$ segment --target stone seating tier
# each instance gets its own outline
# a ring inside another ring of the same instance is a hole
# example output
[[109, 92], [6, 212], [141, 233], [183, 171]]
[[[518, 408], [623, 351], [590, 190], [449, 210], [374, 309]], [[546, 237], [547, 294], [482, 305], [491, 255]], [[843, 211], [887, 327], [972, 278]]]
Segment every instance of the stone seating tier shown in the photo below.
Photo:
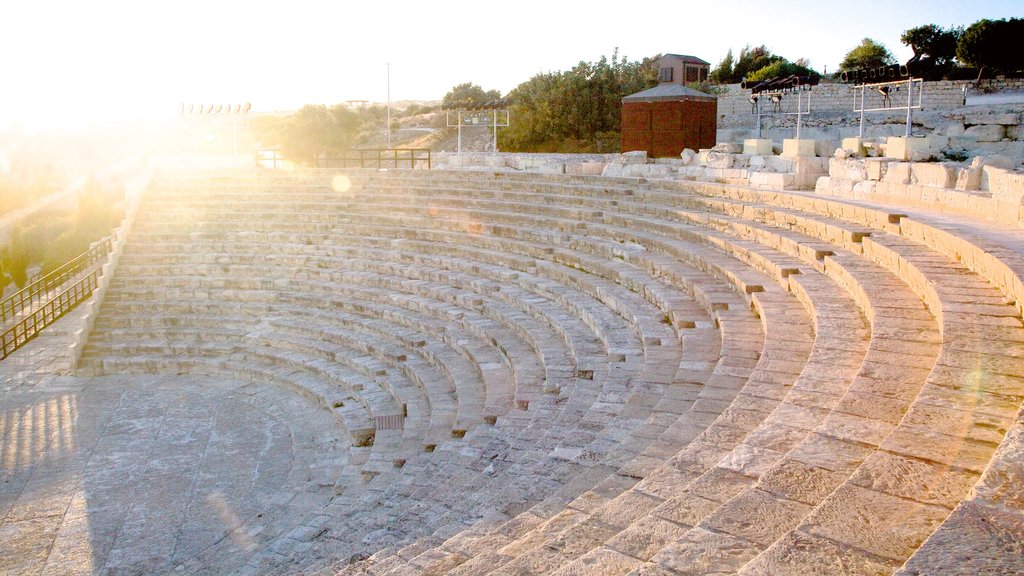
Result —
[[[956, 555], [987, 549], [986, 569], [1014, 571], [1013, 535], [1024, 522], [1012, 499], [1024, 392], [1019, 241], [1011, 233], [863, 202], [709, 184], [575, 176], [399, 171], [329, 171], [161, 177], [148, 193], [82, 361], [91, 371], [194, 372], [271, 381], [319, 399], [340, 398], [352, 410], [338, 415], [351, 456], [337, 474], [337, 496], [315, 520], [324, 536], [309, 544], [279, 537], [249, 561], [250, 571], [291, 573], [616, 574], [745, 573], [952, 573], [966, 566]], [[403, 427], [395, 429], [387, 417], [403, 413]], [[1000, 529], [978, 532], [979, 522], [994, 522]]]

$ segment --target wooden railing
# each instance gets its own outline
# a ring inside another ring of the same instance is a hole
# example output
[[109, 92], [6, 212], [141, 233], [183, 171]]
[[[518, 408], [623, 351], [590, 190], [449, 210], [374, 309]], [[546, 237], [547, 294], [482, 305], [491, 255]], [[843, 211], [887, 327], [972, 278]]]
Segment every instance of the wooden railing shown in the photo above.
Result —
[[98, 267], [92, 271], [72, 286], [38, 308], [8, 329], [0, 335], [1, 360], [5, 359], [17, 350], [36, 337], [42, 329], [56, 321], [79, 304], [90, 297], [98, 286], [102, 268]]
[[114, 236], [110, 236], [98, 242], [86, 252], [77, 257], [45, 276], [33, 282], [12, 296], [0, 302], [0, 322], [5, 323], [37, 305], [46, 299], [50, 293], [87, 269], [106, 258], [111, 249]]

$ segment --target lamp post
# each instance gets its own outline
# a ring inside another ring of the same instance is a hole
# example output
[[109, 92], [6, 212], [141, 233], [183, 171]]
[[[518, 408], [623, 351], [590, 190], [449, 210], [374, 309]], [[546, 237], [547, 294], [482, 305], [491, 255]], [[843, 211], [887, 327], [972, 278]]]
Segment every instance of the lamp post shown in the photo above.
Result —
[[387, 139], [387, 148], [391, 150], [391, 120], [390, 97], [390, 64], [388, 61], [387, 66], [387, 125], [386, 129]]

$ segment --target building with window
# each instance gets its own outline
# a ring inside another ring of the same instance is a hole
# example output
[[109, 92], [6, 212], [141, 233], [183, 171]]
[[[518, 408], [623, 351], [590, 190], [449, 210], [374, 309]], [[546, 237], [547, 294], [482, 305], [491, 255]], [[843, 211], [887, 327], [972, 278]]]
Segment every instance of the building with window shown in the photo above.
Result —
[[675, 54], [664, 54], [655, 61], [655, 66], [658, 71], [658, 78], [661, 83], [672, 83], [682, 85], [702, 82], [707, 79], [711, 64], [695, 56]]

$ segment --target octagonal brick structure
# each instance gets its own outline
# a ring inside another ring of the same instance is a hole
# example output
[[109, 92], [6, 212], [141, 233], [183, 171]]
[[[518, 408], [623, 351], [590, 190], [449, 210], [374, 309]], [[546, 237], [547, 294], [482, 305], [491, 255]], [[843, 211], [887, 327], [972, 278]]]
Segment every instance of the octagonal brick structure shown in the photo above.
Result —
[[717, 98], [678, 84], [662, 84], [654, 88], [627, 96], [622, 99], [621, 141], [622, 151], [645, 150], [650, 157], [677, 157], [686, 147], [695, 150], [715, 146], [717, 123]]

